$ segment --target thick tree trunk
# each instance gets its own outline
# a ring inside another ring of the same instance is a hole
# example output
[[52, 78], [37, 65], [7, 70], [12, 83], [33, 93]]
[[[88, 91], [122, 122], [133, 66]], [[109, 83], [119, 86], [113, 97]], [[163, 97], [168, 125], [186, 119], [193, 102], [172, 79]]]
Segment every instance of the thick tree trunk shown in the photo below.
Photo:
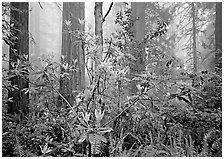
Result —
[[[145, 61], [146, 57], [145, 52], [145, 46], [143, 42], [144, 41], [145, 31], [145, 3], [143, 2], [132, 2], [131, 4], [132, 14], [132, 18], [135, 20], [134, 25], [132, 29], [134, 33], [134, 39], [132, 51], [133, 55], [136, 59], [135, 64], [130, 65], [130, 77], [131, 79], [135, 77], [135, 74], [140, 74], [144, 72], [145, 70]], [[129, 94], [131, 95], [135, 93], [137, 90], [136, 84], [133, 80], [131, 83], [130, 90]]]
[[[13, 102], [8, 102], [8, 113], [13, 114], [23, 113], [25, 116], [28, 112], [29, 94], [30, 93], [25, 93], [24, 89], [28, 89], [29, 88], [28, 71], [25, 67], [26, 63], [29, 59], [29, 34], [28, 29], [29, 7], [29, 3], [25, 2], [12, 2], [11, 5], [10, 19], [11, 27], [11, 33], [18, 39], [14, 39], [13, 45], [10, 45], [9, 64], [9, 75], [10, 77], [9, 82], [11, 82], [11, 85], [17, 85], [18, 89], [13, 90], [9, 90], [9, 98], [12, 98]], [[15, 66], [16, 63], [21, 72], [19, 75], [14, 72]]]
[[97, 53], [97, 59], [95, 60], [95, 64], [97, 67], [102, 59], [103, 55], [103, 31], [102, 27], [103, 23], [103, 12], [102, 10], [103, 2], [95, 2], [94, 17], [95, 15], [95, 29], [96, 43], [98, 48]]
[[220, 58], [222, 57], [222, 2], [216, 2], [216, 13], [215, 28], [215, 37], [216, 51], [217, 51], [215, 55], [215, 63], [218, 68], [222, 68], [222, 63]]
[[[67, 73], [69, 74], [69, 78], [65, 77], [60, 77], [60, 92], [72, 106], [75, 99], [76, 94], [73, 92], [82, 90], [85, 86], [85, 78], [84, 80], [85, 72], [85, 62], [84, 51], [82, 46], [83, 44], [79, 37], [79, 33], [77, 32], [84, 31], [84, 24], [80, 24], [83, 22], [81, 22], [84, 18], [84, 2], [66, 2], [64, 3], [63, 4], [63, 13], [62, 34], [62, 51], [61, 53], [64, 58], [62, 58], [62, 64], [68, 64], [69, 66], [73, 66], [73, 69], [67, 69], [63, 67], [61, 67], [61, 74]], [[63, 99], [59, 97], [59, 105], [63, 105]]]

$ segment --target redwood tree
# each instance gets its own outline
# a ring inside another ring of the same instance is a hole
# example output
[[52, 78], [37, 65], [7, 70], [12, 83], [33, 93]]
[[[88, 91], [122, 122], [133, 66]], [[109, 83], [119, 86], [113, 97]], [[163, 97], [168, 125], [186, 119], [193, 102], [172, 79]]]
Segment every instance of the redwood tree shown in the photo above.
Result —
[[103, 23], [103, 14], [102, 10], [103, 2], [95, 2], [94, 14], [95, 18], [95, 28], [96, 42], [98, 49], [97, 53], [97, 57], [98, 59], [94, 62], [96, 62], [96, 66], [99, 65], [99, 60], [100, 62], [103, 55], [103, 31], [102, 27]]
[[196, 40], [196, 23], [195, 6], [194, 2], [191, 3], [192, 11], [192, 25], [193, 37], [192, 42], [193, 40], [193, 72], [196, 76], [197, 72], [197, 64], [198, 66], [197, 61], [197, 55]]
[[8, 113], [13, 114], [23, 113], [25, 116], [28, 112], [29, 94], [27, 93], [28, 87], [29, 89], [28, 73], [26, 65], [29, 58], [29, 35], [28, 28], [29, 21], [28, 23], [29, 13], [29, 3], [27, 2], [11, 2], [10, 19], [11, 29], [10, 27], [11, 35], [11, 39], [12, 43], [10, 44], [9, 63], [9, 82], [16, 89], [9, 89], [8, 98], [13, 100], [8, 101]]
[[[144, 43], [145, 31], [145, 3], [143, 2], [132, 2], [131, 5], [132, 13], [132, 17], [134, 21], [134, 24], [132, 28], [134, 34], [134, 38], [132, 51], [133, 55], [136, 59], [136, 60], [133, 65], [132, 63], [130, 66], [130, 76], [131, 80], [134, 76], [135, 78], [135, 74], [140, 74], [145, 71], [145, 47]], [[137, 90], [137, 89], [136, 85], [134, 81], [131, 82], [130, 90], [130, 94], [134, 94]]]
[[[85, 81], [84, 79], [85, 73], [85, 69], [84, 65], [85, 61], [84, 53], [81, 33], [84, 29], [84, 22], [83, 24], [84, 16], [84, 2], [67, 2], [63, 3], [63, 10], [62, 33], [62, 53], [61, 51], [62, 57], [62, 63], [60, 81], [60, 92], [72, 106], [75, 99], [75, 92], [80, 90], [84, 88]], [[60, 96], [59, 101], [59, 105], [63, 104], [63, 100]]]
[[220, 59], [222, 56], [222, 2], [216, 2], [216, 13], [215, 28], [215, 35], [216, 51], [217, 51], [215, 55], [216, 66], [220, 68], [222, 67], [222, 64]]

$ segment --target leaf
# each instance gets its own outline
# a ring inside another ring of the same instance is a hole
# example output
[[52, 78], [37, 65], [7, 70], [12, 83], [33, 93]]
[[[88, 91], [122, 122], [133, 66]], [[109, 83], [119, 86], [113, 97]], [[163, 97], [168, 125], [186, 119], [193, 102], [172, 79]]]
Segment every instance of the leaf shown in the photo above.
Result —
[[84, 142], [87, 138], [87, 133], [85, 131], [80, 137], [78, 141], [78, 143], [80, 143]]
[[67, 26], [68, 27], [72, 25], [70, 20], [65, 20], [65, 23]]
[[78, 20], [81, 25], [84, 25], [85, 23], [85, 19], [81, 19], [79, 18]]
[[29, 88], [24, 88], [20, 91], [24, 92], [24, 94], [27, 94], [29, 92]]
[[10, 97], [10, 99], [9, 97], [7, 101], [9, 102], [13, 102], [13, 97]]
[[91, 114], [87, 112], [83, 113], [82, 111], [81, 115], [82, 113], [82, 116], [86, 123], [90, 122], [89, 121], [90, 116]]
[[75, 129], [82, 131], [82, 130], [86, 130], [88, 128], [80, 125], [74, 125], [78, 127]]
[[113, 129], [109, 127], [102, 127], [97, 129], [99, 133], [105, 133], [113, 131]]
[[82, 119], [78, 117], [77, 119], [80, 121], [83, 126], [88, 127], [87, 123], [84, 123], [86, 122]]
[[183, 100], [185, 102], [189, 105], [191, 106], [193, 104], [186, 99], [186, 98], [179, 96], [177, 96], [177, 99], [181, 101]]
[[136, 86], [139, 91], [143, 89], [145, 87], [140, 85], [141, 84], [137, 84]]
[[97, 122], [97, 123], [101, 123], [100, 122], [102, 119], [104, 115], [104, 110], [101, 114], [101, 109], [96, 109], [95, 111], [95, 115]]
[[13, 92], [15, 90], [19, 90], [18, 85], [13, 85], [12, 88]]

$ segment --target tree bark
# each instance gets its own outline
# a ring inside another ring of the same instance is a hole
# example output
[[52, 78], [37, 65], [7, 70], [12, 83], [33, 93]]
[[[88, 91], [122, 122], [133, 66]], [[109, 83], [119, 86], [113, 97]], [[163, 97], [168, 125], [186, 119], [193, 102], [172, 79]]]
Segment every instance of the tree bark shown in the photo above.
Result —
[[193, 72], [195, 76], [197, 73], [197, 57], [196, 42], [196, 27], [195, 20], [196, 22], [195, 17], [195, 9], [194, 2], [191, 3], [192, 9], [192, 25], [193, 37], [193, 41], [192, 39], [193, 43]]
[[[26, 63], [29, 59], [29, 34], [28, 29], [29, 29], [28, 25], [29, 11], [29, 3], [25, 2], [12, 2], [11, 4], [10, 19], [11, 28], [11, 32], [13, 36], [17, 37], [17, 39], [14, 39], [12, 45], [10, 45], [9, 60], [9, 78], [10, 76], [9, 82], [13, 85], [17, 85], [18, 89], [13, 90], [9, 90], [8, 98], [12, 98], [13, 102], [8, 102], [8, 113], [13, 114], [17, 114], [21, 113], [24, 115], [28, 114], [29, 110], [28, 108], [29, 100], [29, 93], [25, 93], [24, 89], [28, 89], [29, 87], [28, 71], [26, 67]], [[15, 68], [14, 64], [18, 64], [18, 68], [21, 72], [17, 74], [13, 71], [17, 68]]]
[[[135, 77], [135, 74], [140, 74], [144, 72], [145, 70], [145, 61], [146, 57], [145, 52], [145, 46], [143, 40], [144, 42], [145, 32], [145, 3], [143, 2], [132, 2], [131, 5], [132, 13], [132, 17], [134, 21], [134, 24], [132, 29], [134, 33], [134, 39], [132, 51], [133, 55], [136, 59], [135, 63], [131, 65], [130, 66], [130, 77], [131, 79]], [[137, 89], [136, 84], [133, 80], [131, 83], [129, 94], [132, 95], [137, 92]]]
[[94, 14], [95, 18], [95, 32], [96, 40], [96, 44], [98, 48], [95, 63], [96, 66], [95, 67], [99, 65], [101, 60], [102, 60], [103, 54], [103, 31], [102, 27], [103, 23], [103, 12], [102, 10], [103, 2], [95, 2]]
[[[83, 31], [84, 31], [84, 24], [80, 24], [83, 22], [81, 22], [84, 18], [84, 2], [66, 2], [64, 3], [63, 4], [63, 10], [62, 33], [62, 51], [61, 53], [64, 58], [65, 59], [61, 61], [64, 65], [69, 64], [67, 65], [73, 68], [71, 69], [61, 67], [61, 74], [66, 73], [68, 73], [69, 77], [70, 78], [64, 77], [60, 77], [60, 92], [71, 105], [73, 105], [75, 99], [76, 93], [73, 92], [80, 91], [85, 87], [85, 78], [84, 80], [85, 72], [85, 59], [84, 55], [83, 44], [81, 40], [80, 39], [79, 33]], [[59, 96], [59, 105], [64, 105], [63, 99]], [[69, 22], [71, 24], [68, 24], [68, 20]]]
[[222, 63], [220, 58], [222, 57], [222, 2], [216, 2], [216, 12], [215, 29], [215, 43], [216, 47], [215, 62], [217, 64], [215, 64], [218, 68], [222, 68]]
[[197, 64], [198, 66], [197, 61], [197, 55], [196, 40], [196, 28], [197, 30], [196, 25], [195, 10], [195, 6], [194, 2], [191, 3], [192, 11], [192, 35], [193, 33], [192, 37], [193, 49], [192, 47], [193, 51], [193, 76], [194, 74], [192, 81], [192, 86], [196, 86], [196, 82], [197, 78], [196, 79], [197, 73], [197, 69], [198, 71]]

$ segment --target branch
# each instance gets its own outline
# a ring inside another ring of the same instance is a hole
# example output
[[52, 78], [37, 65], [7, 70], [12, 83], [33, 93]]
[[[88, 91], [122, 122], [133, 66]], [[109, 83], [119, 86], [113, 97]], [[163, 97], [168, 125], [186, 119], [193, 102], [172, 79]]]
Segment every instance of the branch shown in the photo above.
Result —
[[103, 18], [103, 22], [105, 22], [105, 19], [111, 10], [113, 5], [113, 3], [112, 1], [107, 12]]
[[41, 9], [44, 9], [40, 2], [38, 2], [39, 5]]

